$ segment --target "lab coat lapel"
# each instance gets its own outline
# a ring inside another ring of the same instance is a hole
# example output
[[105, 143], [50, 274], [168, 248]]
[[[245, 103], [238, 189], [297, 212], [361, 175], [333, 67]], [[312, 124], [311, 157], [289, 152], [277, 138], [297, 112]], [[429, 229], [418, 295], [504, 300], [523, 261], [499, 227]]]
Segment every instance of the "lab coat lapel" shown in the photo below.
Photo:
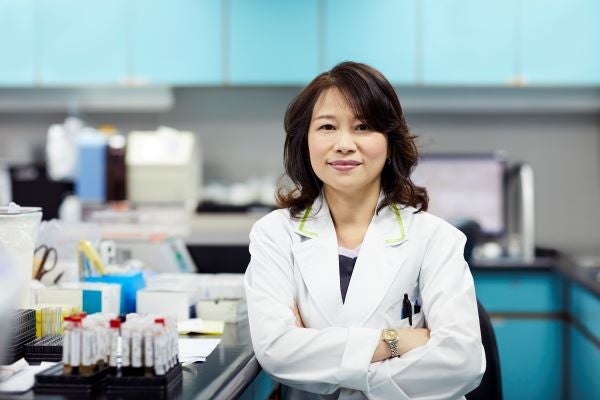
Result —
[[374, 217], [365, 235], [347, 292], [345, 304], [343, 308], [343, 320], [346, 325], [363, 325], [377, 309], [384, 298], [407, 257], [401, 246], [408, 238], [404, 226], [404, 222], [399, 209], [395, 205], [384, 209]]
[[293, 248], [294, 257], [306, 286], [317, 307], [332, 326], [338, 325], [342, 310], [342, 304], [340, 288], [338, 248], [337, 239], [327, 203], [323, 201], [321, 195], [307, 211], [297, 225], [296, 233], [304, 237], [303, 241], [296, 244]]

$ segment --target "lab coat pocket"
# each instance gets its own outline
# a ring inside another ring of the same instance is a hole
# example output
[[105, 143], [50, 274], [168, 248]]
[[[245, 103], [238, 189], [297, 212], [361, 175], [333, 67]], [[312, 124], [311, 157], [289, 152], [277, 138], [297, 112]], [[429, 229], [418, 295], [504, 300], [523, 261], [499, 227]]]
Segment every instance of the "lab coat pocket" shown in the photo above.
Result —
[[410, 323], [410, 319], [408, 318], [394, 320], [392, 317], [386, 316], [387, 327], [392, 329], [407, 328], [422, 328], [426, 326], [425, 320], [422, 310], [412, 316], [412, 326]]
[[388, 307], [384, 315], [385, 323], [388, 328], [421, 328], [426, 326], [426, 324], [423, 312], [421, 299], [418, 293], [413, 292], [407, 296], [410, 302], [410, 306], [412, 313], [412, 326], [409, 319], [406, 315], [404, 304], [406, 300], [403, 298], [395, 301], [392, 305]]

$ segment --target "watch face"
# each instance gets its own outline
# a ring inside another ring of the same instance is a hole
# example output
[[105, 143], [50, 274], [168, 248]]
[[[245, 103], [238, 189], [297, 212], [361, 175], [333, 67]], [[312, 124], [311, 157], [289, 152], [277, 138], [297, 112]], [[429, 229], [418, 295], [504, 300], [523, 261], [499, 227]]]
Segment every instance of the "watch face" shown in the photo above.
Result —
[[388, 341], [392, 341], [397, 339], [397, 334], [395, 330], [389, 329], [390, 330], [386, 330], [383, 332], [383, 336], [384, 340]]

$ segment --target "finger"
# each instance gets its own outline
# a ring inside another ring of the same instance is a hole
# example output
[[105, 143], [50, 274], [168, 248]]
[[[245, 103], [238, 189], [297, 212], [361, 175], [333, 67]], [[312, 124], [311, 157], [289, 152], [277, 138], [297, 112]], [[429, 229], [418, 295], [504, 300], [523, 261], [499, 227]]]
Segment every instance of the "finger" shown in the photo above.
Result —
[[298, 327], [304, 327], [303, 322], [296, 303], [294, 301], [292, 308], [295, 318], [295, 325]]

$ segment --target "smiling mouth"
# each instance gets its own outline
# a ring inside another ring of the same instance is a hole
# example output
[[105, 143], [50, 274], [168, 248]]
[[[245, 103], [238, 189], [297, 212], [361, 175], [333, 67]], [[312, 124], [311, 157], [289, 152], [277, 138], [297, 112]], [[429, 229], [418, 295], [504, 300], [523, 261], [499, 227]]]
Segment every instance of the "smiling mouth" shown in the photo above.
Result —
[[361, 165], [361, 163], [356, 161], [350, 160], [338, 160], [340, 161], [335, 161], [327, 163], [330, 165], [330, 166], [339, 171], [348, 171], [360, 165]]
[[356, 166], [361, 164], [360, 162], [352, 160], [337, 160], [339, 161], [334, 161], [327, 163], [333, 166]]

